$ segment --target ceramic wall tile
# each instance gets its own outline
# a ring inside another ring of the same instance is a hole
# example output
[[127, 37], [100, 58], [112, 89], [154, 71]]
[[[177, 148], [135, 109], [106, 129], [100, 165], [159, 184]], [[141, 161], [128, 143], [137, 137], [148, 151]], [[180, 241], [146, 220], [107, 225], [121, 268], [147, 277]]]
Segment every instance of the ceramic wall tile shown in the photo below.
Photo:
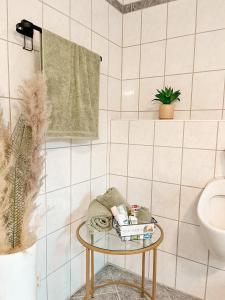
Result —
[[135, 45], [140, 44], [141, 30], [141, 11], [137, 11], [130, 14], [125, 14], [123, 18], [123, 47], [131, 46]]
[[156, 42], [147, 44], [142, 44], [141, 49], [141, 67], [140, 76], [141, 78], [146, 77], [151, 77], [162, 76], [164, 73], [165, 53], [165, 41], [160, 41]]
[[[194, 70], [198, 72], [200, 71], [219, 70], [224, 69], [225, 67], [225, 58], [223, 54], [225, 50], [225, 30], [221, 30], [219, 31], [215, 31], [203, 33], [196, 36], [196, 40], [195, 61], [195, 66]], [[219, 47], [216, 45], [220, 45]]]
[[178, 220], [179, 210], [179, 203], [180, 189], [179, 185], [177, 185], [165, 183], [153, 181], [152, 190], [152, 213], [155, 215], [168, 218], [175, 220]]
[[122, 14], [116, 9], [110, 5], [109, 6], [109, 40], [115, 43], [120, 46], [122, 45], [122, 28], [123, 22], [122, 24], [123, 19]]
[[168, 4], [168, 38], [186, 35], [190, 34], [194, 34], [195, 30], [196, 14], [196, 0], [181, 0], [177, 1], [173, 1]]
[[182, 147], [183, 141], [183, 129], [184, 123], [181, 121], [176, 121], [172, 122], [168, 121], [156, 121], [155, 124], [155, 145], [161, 146], [178, 147]]
[[[189, 35], [191, 36], [186, 36], [172, 39], [168, 40], [167, 45], [166, 70], [166, 75], [173, 74], [191, 73], [193, 69], [194, 49], [194, 35]], [[185, 48], [182, 46], [185, 45]], [[179, 60], [176, 59], [179, 57]]]
[[209, 1], [199, 0], [198, 3], [198, 9], [197, 28], [197, 32], [201, 32], [213, 30], [220, 29], [225, 27], [224, 13], [225, 9], [225, 4], [223, 0], [219, 0]]
[[92, 29], [99, 34], [105, 37], [106, 38], [108, 38], [108, 8], [109, 4], [105, 1], [103, 0], [93, 0], [92, 3]]
[[218, 123], [213, 121], [187, 121], [186, 123], [185, 121], [184, 142], [184, 147], [187, 148], [212, 149], [216, 149], [217, 137], [217, 131]]
[[151, 198], [151, 181], [133, 178], [128, 178], [128, 193], [127, 198], [130, 204], [137, 204], [137, 203], [145, 207], [146, 207], [150, 208]]
[[153, 148], [154, 147], [150, 146], [130, 145], [129, 150], [129, 157], [128, 174], [129, 176], [134, 177], [146, 179], [152, 179], [152, 164]]
[[[165, 182], [178, 184], [180, 183], [181, 171], [181, 167], [182, 149], [178, 148], [160, 147], [155, 147], [154, 154], [153, 175], [153, 180]], [[172, 172], [170, 171], [173, 170]]]
[[147, 120], [140, 120], [136, 121], [131, 121], [130, 124], [130, 129], [129, 142], [130, 144], [149, 145], [153, 145], [154, 137], [154, 126], [155, 128], [154, 122], [150, 122]]
[[131, 46], [133, 47], [128, 47], [123, 49], [123, 79], [129, 79], [138, 78], [139, 76], [140, 55], [140, 46]]
[[133, 79], [135, 80], [123, 80], [122, 85], [122, 105], [121, 110], [124, 111], [138, 111], [139, 93], [139, 80], [137, 79]]
[[143, 10], [142, 15], [142, 43], [147, 43], [149, 42], [162, 40], [166, 38], [166, 34], [167, 14], [167, 4], [161, 4], [163, 5], [159, 5], [145, 9]]
[[71, 2], [71, 17], [89, 28], [91, 28], [91, 2], [88, 0], [74, 0], [72, 1]]
[[204, 298], [205, 286], [206, 282], [207, 270], [207, 266], [196, 263], [182, 258], [178, 257], [177, 271], [177, 275], [176, 288], [181, 291], [185, 293], [188, 293], [193, 296], [202, 299]]

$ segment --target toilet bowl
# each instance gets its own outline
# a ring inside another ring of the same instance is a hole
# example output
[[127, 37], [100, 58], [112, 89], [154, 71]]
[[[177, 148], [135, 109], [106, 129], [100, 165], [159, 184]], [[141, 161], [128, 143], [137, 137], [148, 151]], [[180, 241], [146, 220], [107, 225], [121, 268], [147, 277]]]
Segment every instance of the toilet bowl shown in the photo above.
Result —
[[207, 185], [203, 191], [200, 197], [197, 208], [197, 212], [200, 224], [201, 231], [204, 237], [209, 250], [215, 255], [219, 258], [225, 261], [225, 179], [215, 179]]

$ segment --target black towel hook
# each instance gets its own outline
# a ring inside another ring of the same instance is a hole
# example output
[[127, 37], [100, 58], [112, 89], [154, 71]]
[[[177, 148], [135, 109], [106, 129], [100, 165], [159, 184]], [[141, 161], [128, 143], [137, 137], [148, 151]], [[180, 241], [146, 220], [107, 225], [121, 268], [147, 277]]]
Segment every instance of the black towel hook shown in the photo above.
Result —
[[[24, 44], [23, 49], [27, 50], [28, 51], [32, 51], [33, 49], [33, 40], [34, 30], [36, 30], [42, 33], [42, 29], [38, 26], [35, 25], [31, 22], [24, 19], [19, 22], [21, 23], [16, 24], [16, 31], [21, 34], [24, 35]], [[27, 37], [30, 38], [31, 42], [31, 47], [30, 49], [27, 45]]]

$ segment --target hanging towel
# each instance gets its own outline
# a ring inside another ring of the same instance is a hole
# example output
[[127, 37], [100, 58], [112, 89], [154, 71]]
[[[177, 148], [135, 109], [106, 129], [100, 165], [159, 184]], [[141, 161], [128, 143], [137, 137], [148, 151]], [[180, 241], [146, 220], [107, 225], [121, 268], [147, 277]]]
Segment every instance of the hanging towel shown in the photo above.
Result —
[[48, 101], [50, 114], [49, 115], [47, 136], [54, 138], [94, 139], [98, 138], [99, 87], [100, 67], [100, 56], [83, 47], [69, 41], [57, 35], [46, 30], [43, 30], [42, 39], [43, 70], [46, 77]]

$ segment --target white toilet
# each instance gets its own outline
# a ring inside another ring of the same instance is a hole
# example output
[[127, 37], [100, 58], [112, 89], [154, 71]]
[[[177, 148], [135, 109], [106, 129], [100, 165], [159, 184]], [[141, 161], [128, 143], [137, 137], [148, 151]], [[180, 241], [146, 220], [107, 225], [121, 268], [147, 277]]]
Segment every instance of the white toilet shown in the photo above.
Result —
[[203, 234], [206, 242], [210, 251], [214, 253], [217, 257], [225, 261], [225, 178], [221, 179], [216, 179], [209, 183], [201, 194], [197, 208], [197, 212], [200, 222], [200, 227]]

